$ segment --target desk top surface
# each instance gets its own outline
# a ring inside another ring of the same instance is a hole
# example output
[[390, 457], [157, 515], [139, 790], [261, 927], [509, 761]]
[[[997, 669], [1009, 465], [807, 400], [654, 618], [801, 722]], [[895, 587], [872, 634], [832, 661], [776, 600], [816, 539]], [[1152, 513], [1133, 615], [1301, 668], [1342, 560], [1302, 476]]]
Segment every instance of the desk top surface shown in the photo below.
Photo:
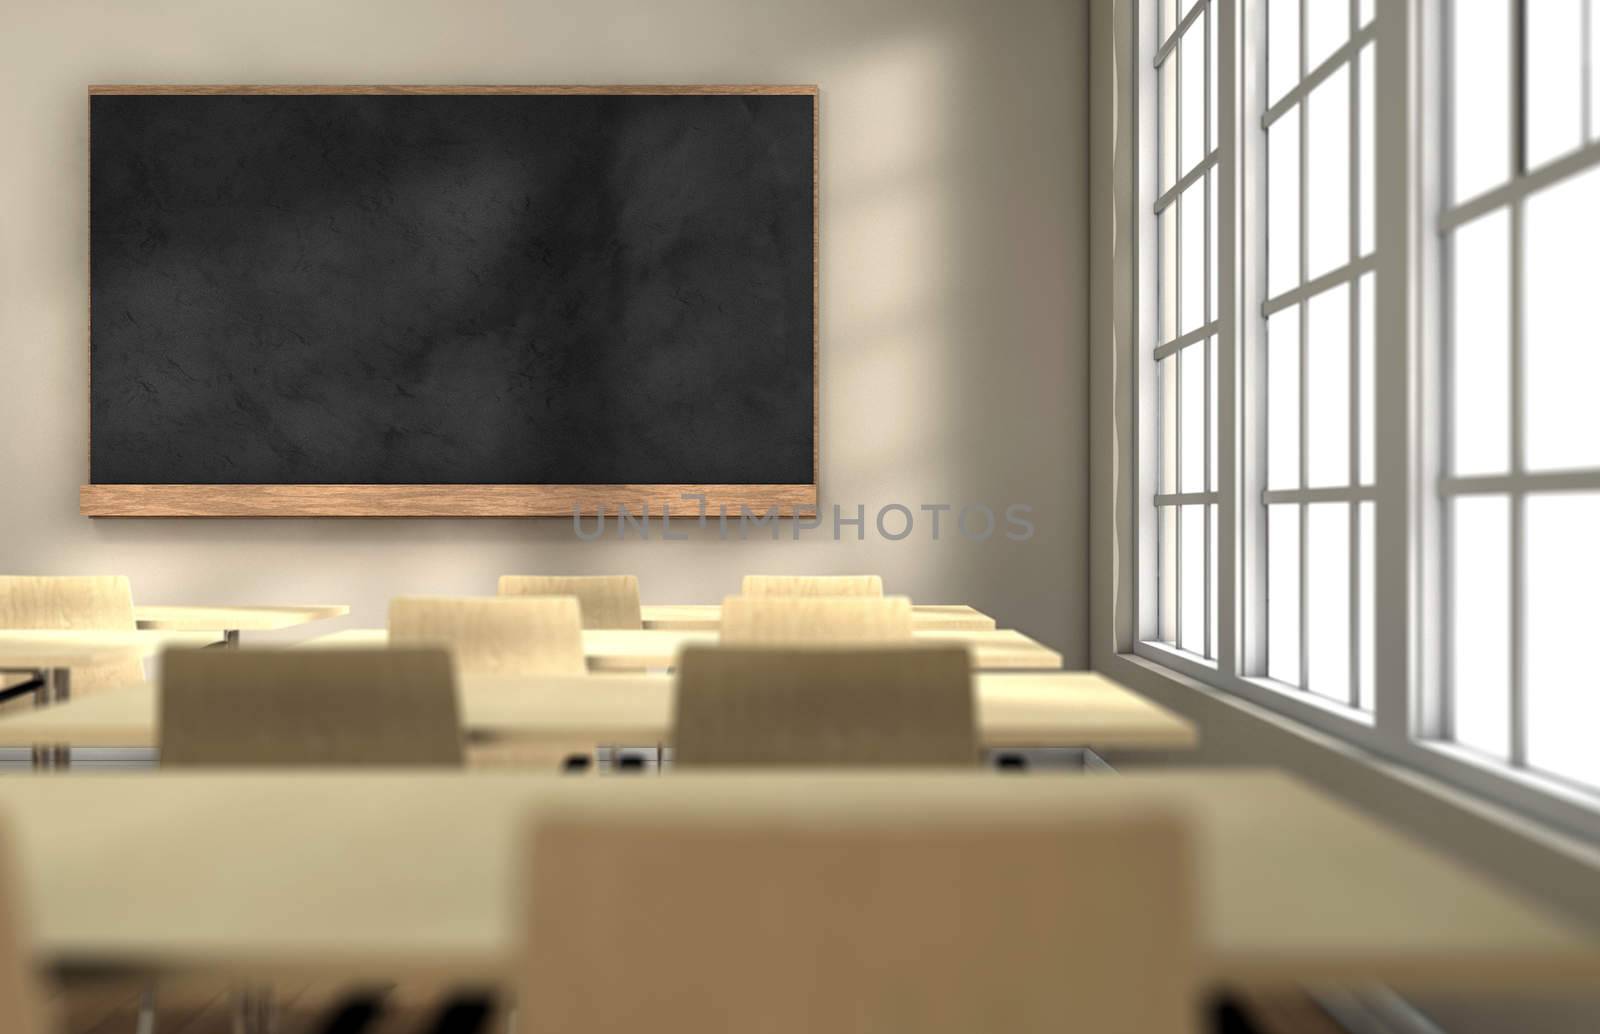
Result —
[[[640, 609], [645, 629], [680, 630], [717, 630], [721, 625], [721, 604], [645, 604]], [[912, 608], [913, 627], [919, 630], [989, 631], [997, 627], [995, 619], [967, 605], [955, 604], [914, 604]]]
[[308, 605], [148, 605], [135, 607], [135, 617], [140, 628], [183, 630], [225, 630], [260, 631], [276, 630], [348, 615], [350, 607], [343, 604], [312, 604]]
[[[626, 630], [597, 629], [583, 631], [584, 650], [592, 667], [599, 670], [672, 666], [683, 646], [715, 644], [720, 640], [717, 630], [674, 630], [660, 629]], [[914, 630], [913, 638], [920, 641], [963, 643], [972, 648], [975, 669], [1059, 670], [1063, 662], [1060, 653], [1015, 630], [929, 630]], [[299, 645], [304, 648], [387, 646], [388, 634], [386, 629], [347, 629], [311, 639]]]
[[433, 973], [494, 978], [504, 973], [514, 942], [511, 904], [521, 874], [514, 851], [531, 816], [564, 808], [641, 810], [660, 821], [685, 821], [707, 814], [884, 824], [936, 816], [952, 821], [1007, 822], [1099, 809], [1159, 808], [1186, 818], [1194, 838], [1202, 959], [1209, 978], [1246, 986], [1379, 981], [1402, 987], [1546, 987], [1576, 984], [1600, 977], [1600, 949], [1594, 940], [1458, 864], [1283, 774], [1250, 770], [1168, 770], [1119, 776], [1009, 776], [990, 774], [745, 773], [595, 778], [479, 773], [234, 774], [213, 772], [19, 776], [0, 781], [0, 814], [15, 832], [42, 962], [150, 970], [202, 968], [265, 976], [278, 972]]
[[170, 646], [195, 647], [204, 646], [216, 641], [214, 635], [197, 632], [142, 630], [138, 631], [94, 630], [60, 630], [0, 629], [0, 667], [45, 668], [68, 668], [136, 657], [151, 656]]
[[[1197, 744], [1193, 724], [1095, 672], [975, 673], [975, 684], [981, 740], [989, 747], [1085, 746], [1100, 749], [1187, 749]], [[665, 674], [467, 678], [461, 680], [460, 694], [463, 726], [474, 736], [563, 743], [584, 740], [594, 743], [667, 743], [671, 737], [673, 677]], [[81, 746], [148, 746], [156, 744], [156, 697], [154, 687], [141, 686], [87, 696], [49, 708], [20, 710], [0, 718], [0, 746], [18, 747], [41, 743]]]

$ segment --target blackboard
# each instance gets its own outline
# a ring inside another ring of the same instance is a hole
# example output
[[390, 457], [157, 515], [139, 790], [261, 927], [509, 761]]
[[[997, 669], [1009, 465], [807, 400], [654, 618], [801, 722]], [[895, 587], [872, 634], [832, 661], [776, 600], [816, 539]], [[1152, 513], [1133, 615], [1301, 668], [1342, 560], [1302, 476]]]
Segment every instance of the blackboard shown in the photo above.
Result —
[[421, 88], [95, 88], [90, 95], [90, 474], [85, 513], [166, 512], [261, 512], [262, 499], [301, 500], [289, 512], [345, 512], [316, 486], [374, 486], [372, 512], [437, 485], [430, 508], [449, 510], [450, 486], [505, 486], [506, 513], [570, 512], [569, 500], [656, 500], [693, 485], [730, 499], [816, 499], [816, 92], [814, 88], [509, 88], [439, 92]]

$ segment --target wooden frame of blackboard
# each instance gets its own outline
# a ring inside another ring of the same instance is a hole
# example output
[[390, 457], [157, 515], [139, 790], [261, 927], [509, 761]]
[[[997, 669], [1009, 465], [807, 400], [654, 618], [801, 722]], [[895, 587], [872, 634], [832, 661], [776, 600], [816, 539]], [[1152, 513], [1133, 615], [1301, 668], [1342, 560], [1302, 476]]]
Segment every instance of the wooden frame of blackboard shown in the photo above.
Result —
[[817, 85], [490, 85], [468, 86], [406, 85], [92, 85], [87, 95], [408, 95], [536, 94], [557, 95], [804, 95], [812, 97], [813, 165], [813, 335], [812, 478], [810, 484], [659, 484], [637, 485], [471, 484], [413, 485], [391, 484], [85, 484], [80, 487], [80, 514], [91, 517], [477, 517], [561, 517], [621, 511], [662, 515], [666, 507], [680, 508], [674, 516], [694, 517], [746, 507], [759, 514], [777, 507], [783, 515], [816, 516], [818, 485], [818, 304], [819, 298], [818, 89]]

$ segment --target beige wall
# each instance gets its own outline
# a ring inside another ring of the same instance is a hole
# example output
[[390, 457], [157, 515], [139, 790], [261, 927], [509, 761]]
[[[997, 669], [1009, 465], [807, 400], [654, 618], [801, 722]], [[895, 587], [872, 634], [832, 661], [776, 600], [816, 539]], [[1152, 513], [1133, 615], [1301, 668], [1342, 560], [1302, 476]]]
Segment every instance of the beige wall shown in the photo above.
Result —
[[[10, 87], [0, 97], [0, 228], [0, 573], [127, 572], [141, 601], [348, 600], [356, 623], [380, 623], [387, 597], [400, 592], [490, 592], [500, 572], [638, 572], [647, 601], [710, 601], [734, 590], [744, 571], [880, 571], [891, 589], [931, 601], [969, 601], [1063, 649], [1069, 664], [1086, 663], [1086, 6], [1074, 0], [541, 0], [535, 2], [360, 0], [195, 0], [179, 3], [8, 0], [0, 17], [0, 60]], [[953, 503], [1032, 504], [1038, 533], [1030, 543], [931, 541], [922, 527], [904, 541], [836, 542], [815, 532], [799, 541], [578, 543], [568, 521], [91, 521], [76, 515], [76, 489], [86, 475], [86, 85], [114, 83], [815, 83], [821, 85], [821, 470], [824, 505]]]

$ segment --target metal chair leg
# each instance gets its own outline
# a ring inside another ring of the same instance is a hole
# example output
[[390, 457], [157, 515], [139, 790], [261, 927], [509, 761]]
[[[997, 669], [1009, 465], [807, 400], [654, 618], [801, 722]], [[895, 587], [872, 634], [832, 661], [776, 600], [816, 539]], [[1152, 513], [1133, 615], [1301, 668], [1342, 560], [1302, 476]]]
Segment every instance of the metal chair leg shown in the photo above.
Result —
[[156, 1024], [155, 987], [151, 986], [141, 991], [139, 1008], [135, 1034], [155, 1034]]
[[276, 999], [270, 986], [236, 988], [232, 996], [234, 1034], [278, 1034], [279, 1018]]

